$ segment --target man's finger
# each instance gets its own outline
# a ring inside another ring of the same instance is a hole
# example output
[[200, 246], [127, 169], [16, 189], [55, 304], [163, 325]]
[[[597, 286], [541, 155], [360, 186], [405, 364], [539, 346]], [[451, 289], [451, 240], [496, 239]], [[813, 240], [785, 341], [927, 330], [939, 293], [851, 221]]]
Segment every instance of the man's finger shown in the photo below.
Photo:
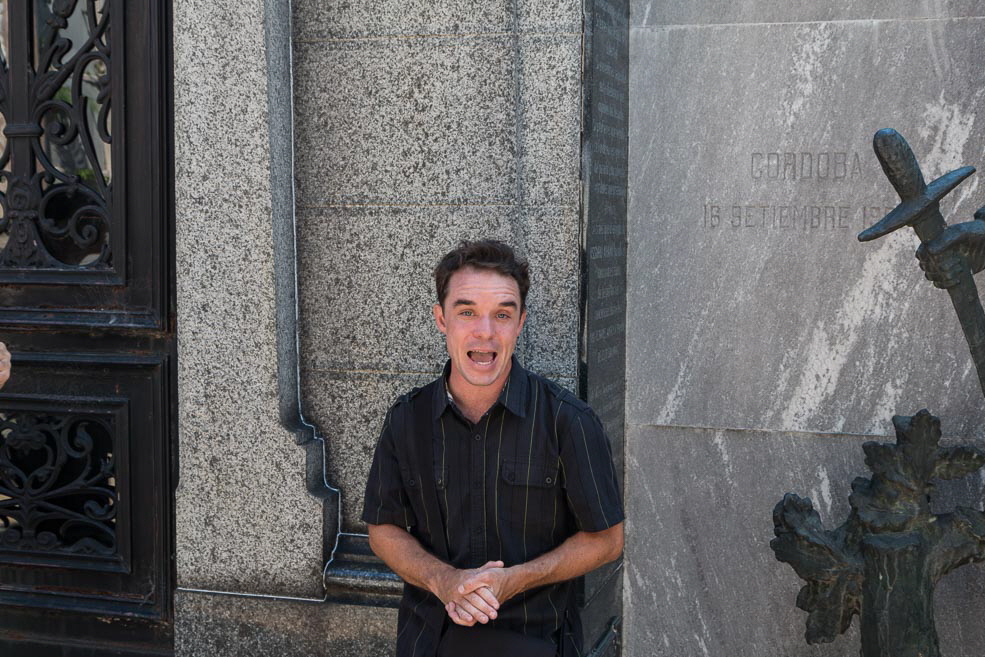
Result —
[[[490, 619], [495, 619], [497, 612], [497, 608], [477, 592], [467, 594], [465, 599], [475, 607], [480, 614], [479, 618], [480, 622], [485, 622]], [[491, 596], [494, 603], [496, 597]]]
[[467, 599], [464, 598], [456, 601], [460, 615], [469, 620], [485, 622], [489, 619]]
[[460, 606], [456, 605], [456, 615], [466, 623], [470, 624], [474, 622], [474, 618], [464, 609]]
[[491, 589], [486, 586], [484, 586], [477, 589], [473, 594], [480, 596], [494, 611], [490, 615], [495, 619], [495, 610], [499, 610], [500, 603]]
[[446, 610], [450, 619], [455, 623], [464, 626], [472, 626], [475, 622], [467, 622], [458, 612], [457, 606], [453, 603], [449, 603], [448, 607], [446, 607]]
[[490, 587], [491, 583], [485, 572], [480, 572], [468, 577], [459, 587], [459, 593], [464, 595], [475, 591], [482, 587]]

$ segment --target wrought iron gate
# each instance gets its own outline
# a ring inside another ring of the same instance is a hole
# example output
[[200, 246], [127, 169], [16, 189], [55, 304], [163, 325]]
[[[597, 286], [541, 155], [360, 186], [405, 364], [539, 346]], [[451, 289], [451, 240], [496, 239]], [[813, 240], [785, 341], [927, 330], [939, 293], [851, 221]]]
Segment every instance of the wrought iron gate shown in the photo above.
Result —
[[172, 646], [174, 428], [175, 378], [170, 110], [170, 19], [168, 2], [109, 0], [0, 0], [0, 213], [0, 337], [14, 354], [12, 378], [0, 393], [0, 654], [4, 656], [171, 654]]

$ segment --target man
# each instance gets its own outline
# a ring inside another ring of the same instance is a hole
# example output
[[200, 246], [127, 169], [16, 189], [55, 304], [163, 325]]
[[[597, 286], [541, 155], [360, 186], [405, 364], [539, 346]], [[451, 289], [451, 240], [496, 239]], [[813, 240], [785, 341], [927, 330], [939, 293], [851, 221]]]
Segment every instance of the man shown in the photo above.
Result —
[[526, 317], [529, 269], [506, 244], [492, 240], [462, 243], [440, 261], [434, 272], [437, 298], [432, 310], [437, 327], [445, 336], [449, 358], [441, 378], [400, 398], [388, 411], [371, 467], [363, 514], [373, 551], [406, 582], [398, 616], [397, 657], [572, 656], [582, 654], [580, 622], [575, 605], [573, 579], [619, 556], [623, 546], [623, 512], [608, 441], [597, 417], [586, 404], [561, 387], [523, 369], [512, 355]]
[[10, 362], [11, 356], [4, 343], [0, 341], [0, 388], [2, 388], [9, 378], [10, 374]]

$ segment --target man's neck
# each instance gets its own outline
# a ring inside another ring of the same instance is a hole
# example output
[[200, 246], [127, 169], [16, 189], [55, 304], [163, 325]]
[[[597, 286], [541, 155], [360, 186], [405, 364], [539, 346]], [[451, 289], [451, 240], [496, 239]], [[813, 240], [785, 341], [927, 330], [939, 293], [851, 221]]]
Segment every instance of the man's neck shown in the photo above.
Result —
[[469, 421], [476, 424], [497, 401], [508, 376], [499, 385], [481, 386], [457, 385], [450, 379], [446, 382], [447, 388], [456, 406]]

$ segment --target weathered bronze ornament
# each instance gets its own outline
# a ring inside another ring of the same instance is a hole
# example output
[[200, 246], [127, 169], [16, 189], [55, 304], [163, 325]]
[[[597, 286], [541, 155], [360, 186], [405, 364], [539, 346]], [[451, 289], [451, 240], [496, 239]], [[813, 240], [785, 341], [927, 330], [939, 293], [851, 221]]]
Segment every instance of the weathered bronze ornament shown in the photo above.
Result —
[[808, 612], [806, 638], [809, 643], [830, 642], [849, 627], [853, 614], [861, 615], [862, 657], [940, 657], [933, 613], [933, 591], [938, 580], [957, 566], [985, 559], [985, 514], [977, 510], [959, 507], [949, 514], [932, 514], [929, 507], [930, 479], [959, 479], [985, 466], [985, 452], [971, 446], [939, 447], [940, 421], [925, 410], [912, 417], [894, 416], [897, 444], [869, 442], [864, 445], [865, 462], [874, 475], [869, 479], [859, 477], [852, 483], [851, 512], [845, 523], [835, 530], [825, 530], [810, 500], [788, 492], [773, 511], [776, 538], [770, 544], [778, 560], [789, 563], [807, 583], [798, 594], [797, 606]]
[[[901, 203], [881, 220], [858, 235], [859, 241], [873, 240], [904, 226], [912, 226], [923, 244], [939, 237], [947, 227], [939, 208], [939, 200], [975, 171], [974, 167], [965, 167], [949, 172], [927, 185], [914, 155], [904, 138], [893, 129], [882, 129], [874, 136], [873, 147], [885, 174], [901, 198]], [[957, 283], [947, 289], [969, 346], [983, 392], [985, 395], [985, 315], [973, 277], [973, 271], [960, 259], [961, 268], [956, 274]]]
[[[964, 564], [985, 560], [985, 512], [961, 507], [948, 514], [931, 514], [929, 505], [933, 479], [955, 479], [970, 475], [985, 465], [985, 452], [973, 446], [940, 447], [940, 421], [924, 409], [912, 417], [895, 416], [896, 444], [869, 442], [862, 445], [872, 477], [855, 479], [849, 499], [852, 513], [838, 529], [825, 530], [810, 500], [788, 492], [773, 511], [775, 537], [770, 544], [778, 560], [789, 563], [806, 583], [797, 597], [797, 606], [808, 612], [806, 636], [808, 643], [830, 642], [849, 628], [853, 614], [860, 615], [862, 657], [940, 657], [933, 610], [933, 594], [936, 583], [947, 573]], [[939, 210], [938, 201], [975, 170], [970, 167], [960, 168], [926, 185], [913, 153], [904, 139], [892, 129], [877, 132], [873, 147], [887, 176], [901, 197], [901, 204], [879, 222], [859, 235], [861, 242], [873, 239], [910, 224], [924, 245], [942, 234], [947, 227]], [[959, 253], [951, 256], [948, 284], [937, 286], [947, 288], [967, 339], [985, 393], [985, 317], [967, 260]]]

